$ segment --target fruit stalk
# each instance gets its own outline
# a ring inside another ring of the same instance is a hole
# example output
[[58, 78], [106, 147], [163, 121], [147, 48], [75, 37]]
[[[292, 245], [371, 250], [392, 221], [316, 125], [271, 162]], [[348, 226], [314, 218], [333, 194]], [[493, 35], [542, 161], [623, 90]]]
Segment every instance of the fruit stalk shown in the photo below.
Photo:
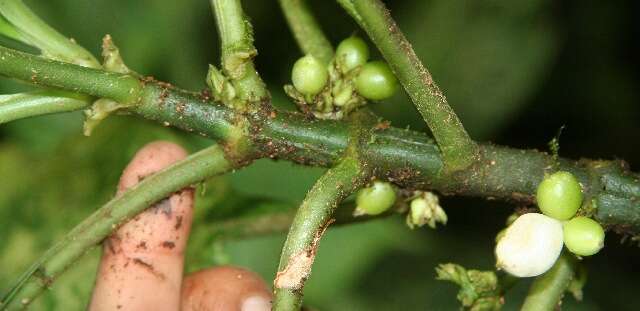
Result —
[[279, 2], [288, 24], [292, 32], [301, 51], [305, 54], [309, 54], [315, 57], [325, 65], [329, 63], [333, 56], [333, 48], [331, 44], [324, 34], [320, 26], [310, 10], [305, 0], [280, 0]]

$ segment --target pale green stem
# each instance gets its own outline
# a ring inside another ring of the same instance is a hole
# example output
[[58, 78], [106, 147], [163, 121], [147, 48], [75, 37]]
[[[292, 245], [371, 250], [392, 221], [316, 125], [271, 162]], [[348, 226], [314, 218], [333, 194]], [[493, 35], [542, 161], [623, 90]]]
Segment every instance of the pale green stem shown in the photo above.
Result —
[[244, 15], [240, 0], [211, 0], [211, 4], [216, 18], [217, 26], [221, 44], [221, 50], [222, 66], [225, 73], [231, 80], [240, 99], [244, 102], [256, 102], [266, 100], [269, 96], [265, 84], [259, 76], [254, 66], [252, 59], [258, 54], [253, 44], [252, 29], [250, 24]]
[[384, 4], [379, 0], [337, 0], [366, 32], [379, 49], [404, 87], [416, 107], [431, 130], [441, 151], [447, 172], [451, 172], [464, 169], [479, 159], [479, 149], [476, 143], [470, 138], [456, 114], [447, 102], [446, 98], [433, 79], [431, 75], [416, 55], [414, 50], [393, 19]]
[[553, 311], [559, 305], [564, 294], [575, 274], [575, 262], [571, 254], [563, 253], [551, 269], [544, 274], [536, 278], [532, 284], [521, 310], [524, 311]]
[[61, 34], [44, 22], [25, 5], [22, 0], [0, 0], [0, 13], [8, 22], [12, 24], [19, 33], [21, 37], [29, 41], [24, 43], [30, 44], [40, 49], [44, 56], [55, 59], [67, 62], [71, 62], [85, 67], [100, 68], [100, 64], [92, 54], [79, 45], [73, 40], [66, 37]]
[[366, 175], [358, 160], [348, 157], [327, 171], [314, 185], [307, 195], [297, 212], [290, 229], [282, 251], [278, 273], [274, 283], [275, 287], [274, 310], [299, 310], [302, 303], [302, 292], [304, 284], [311, 271], [311, 266], [315, 257], [319, 241], [324, 231], [331, 223], [333, 213], [341, 201], [360, 187], [366, 178]]
[[26, 307], [53, 282], [62, 273], [91, 248], [100, 243], [116, 228], [169, 194], [194, 184], [209, 177], [229, 171], [234, 166], [226, 159], [224, 149], [215, 145], [192, 155], [185, 159], [153, 175], [146, 178], [134, 187], [109, 202], [78, 225], [59, 242], [51, 248], [28, 270], [9, 293], [0, 301], [0, 310], [20, 310]]
[[310, 10], [305, 0], [279, 0], [283, 13], [301, 51], [306, 54], [311, 54], [317, 59], [326, 64], [330, 63], [333, 57], [334, 51], [330, 42], [324, 34], [312, 12]]
[[0, 95], [0, 124], [6, 123], [15, 120], [31, 117], [56, 113], [75, 111], [86, 108], [91, 103], [91, 99], [86, 96], [60, 91], [47, 90], [43, 91], [35, 91], [23, 93], [7, 95]]
[[12, 25], [1, 15], [0, 16], [0, 35], [3, 35], [17, 41], [27, 44], [29, 44], [28, 40], [18, 32], [18, 30]]

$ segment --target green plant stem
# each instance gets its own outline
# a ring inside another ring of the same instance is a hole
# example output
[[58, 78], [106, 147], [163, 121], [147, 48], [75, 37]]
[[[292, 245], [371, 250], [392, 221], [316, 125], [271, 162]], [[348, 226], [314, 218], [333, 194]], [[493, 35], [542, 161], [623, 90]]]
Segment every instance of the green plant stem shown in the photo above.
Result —
[[224, 149], [215, 145], [192, 155], [185, 159], [145, 179], [123, 194], [113, 199], [86, 219], [71, 231], [58, 243], [46, 252], [28, 271], [11, 291], [0, 302], [0, 310], [20, 310], [24, 308], [31, 302], [44, 290], [63, 272], [92, 247], [98, 244], [120, 225], [171, 193], [194, 184], [209, 177], [229, 171], [234, 166], [226, 159]]
[[575, 274], [575, 264], [571, 255], [564, 253], [549, 271], [535, 279], [530, 288], [529, 292], [521, 309], [523, 311], [550, 311], [555, 310], [560, 303], [565, 292]]
[[[253, 158], [267, 157], [287, 160], [306, 165], [330, 167], [336, 163], [344, 153], [351, 135], [348, 123], [329, 120], [309, 120], [304, 114], [267, 110], [253, 114], [244, 114], [213, 102], [201, 95], [171, 87], [164, 83], [149, 82], [141, 83], [132, 76], [90, 69], [54, 61], [0, 47], [0, 74], [31, 82], [32, 69], [38, 72], [36, 84], [113, 99], [139, 100], [128, 110], [148, 119], [225, 142], [244, 138], [252, 144], [255, 151]], [[482, 160], [476, 165], [449, 176], [438, 175], [444, 165], [436, 143], [423, 133], [385, 126], [373, 126], [366, 131], [369, 138], [361, 142], [360, 154], [378, 177], [386, 178], [401, 186], [413, 189], [434, 190], [444, 194], [474, 196], [533, 204], [537, 185], [555, 162], [548, 154], [534, 150], [523, 150], [491, 145], [479, 145]], [[633, 234], [640, 233], [640, 180], [623, 161], [573, 160], [559, 158], [558, 169], [569, 171], [577, 177], [584, 189], [586, 208], [584, 212], [595, 217], [599, 222], [618, 232]], [[238, 123], [250, 125], [247, 131], [238, 130]], [[130, 95], [131, 90], [140, 95]]]
[[310, 10], [305, 0], [280, 0], [279, 2], [288, 24], [301, 51], [306, 54], [310, 54], [325, 64], [329, 64], [333, 57], [334, 51], [330, 42], [324, 34], [313, 14]]
[[2, 65], [1, 74], [29, 82], [33, 84], [57, 88], [73, 92], [88, 94], [93, 96], [110, 98], [122, 103], [136, 102], [139, 96], [139, 92], [142, 88], [142, 83], [135, 76], [108, 72], [101, 70], [84, 67], [35, 56], [5, 48], [0, 46], [0, 61]]
[[275, 287], [274, 310], [299, 310], [302, 302], [302, 291], [304, 283], [311, 271], [311, 266], [317, 251], [319, 241], [327, 226], [331, 224], [332, 215], [340, 202], [354, 191], [364, 182], [366, 175], [358, 160], [347, 157], [334, 167], [329, 169], [314, 185], [309, 192], [298, 210], [291, 226], [282, 251], [278, 272], [274, 283]]
[[44, 22], [25, 5], [22, 0], [0, 0], [0, 14], [6, 18], [15, 28], [20, 33], [18, 39], [23, 42], [34, 46], [40, 49], [45, 56], [62, 61], [74, 63], [83, 66], [95, 68], [100, 68], [100, 63], [95, 59], [93, 55], [72, 40], [68, 39]]
[[225, 73], [231, 80], [240, 99], [244, 101], [255, 102], [263, 101], [269, 97], [266, 87], [255, 69], [252, 59], [257, 53], [253, 43], [252, 30], [250, 24], [245, 17], [241, 5], [240, 0], [211, 0], [211, 4], [215, 15], [221, 44], [221, 56], [222, 66]]
[[49, 114], [73, 111], [86, 108], [91, 103], [90, 98], [72, 93], [57, 91], [35, 91], [31, 92], [7, 95], [0, 95], [0, 124], [24, 118]]
[[344, 8], [369, 35], [391, 67], [432, 132], [440, 148], [445, 165], [446, 172], [451, 172], [466, 168], [479, 159], [480, 154], [477, 144], [470, 138], [456, 114], [447, 102], [446, 98], [433, 79], [431, 75], [418, 58], [412, 47], [395, 22], [391, 17], [390, 13], [380, 0], [337, 0]]

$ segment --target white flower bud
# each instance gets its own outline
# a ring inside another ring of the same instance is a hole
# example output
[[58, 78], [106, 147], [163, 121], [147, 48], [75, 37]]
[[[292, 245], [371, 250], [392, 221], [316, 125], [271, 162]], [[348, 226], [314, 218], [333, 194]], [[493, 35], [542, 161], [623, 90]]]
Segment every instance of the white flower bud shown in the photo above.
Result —
[[497, 261], [497, 267], [502, 269], [511, 274], [518, 277], [532, 277], [542, 274], [551, 268], [561, 253], [563, 246], [563, 232], [562, 223], [557, 220], [539, 213], [528, 213], [517, 218], [506, 230], [503, 237], [499, 239], [495, 250]]
[[448, 218], [445, 212], [439, 204], [439, 200], [437, 196], [430, 192], [421, 192], [418, 197], [413, 199], [410, 204], [410, 210], [407, 216], [406, 222], [411, 229], [424, 226], [425, 224], [434, 229], [435, 229], [437, 222], [446, 225]]

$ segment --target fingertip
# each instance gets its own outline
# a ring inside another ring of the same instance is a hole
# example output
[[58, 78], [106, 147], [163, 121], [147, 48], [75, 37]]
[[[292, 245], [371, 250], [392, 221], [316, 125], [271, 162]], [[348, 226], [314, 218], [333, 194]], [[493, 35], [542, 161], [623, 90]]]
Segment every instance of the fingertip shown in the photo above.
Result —
[[174, 143], [167, 141], [155, 141], [143, 146], [134, 156], [122, 173], [118, 186], [118, 194], [132, 187], [152, 174], [169, 166], [174, 163], [187, 157], [188, 154], [184, 148]]
[[266, 284], [259, 275], [245, 269], [231, 266], [223, 266], [202, 270], [191, 274], [184, 279], [182, 290], [182, 310], [207, 310], [216, 311], [229, 310], [252, 311], [262, 311], [271, 310], [271, 302], [272, 296], [271, 292]]

